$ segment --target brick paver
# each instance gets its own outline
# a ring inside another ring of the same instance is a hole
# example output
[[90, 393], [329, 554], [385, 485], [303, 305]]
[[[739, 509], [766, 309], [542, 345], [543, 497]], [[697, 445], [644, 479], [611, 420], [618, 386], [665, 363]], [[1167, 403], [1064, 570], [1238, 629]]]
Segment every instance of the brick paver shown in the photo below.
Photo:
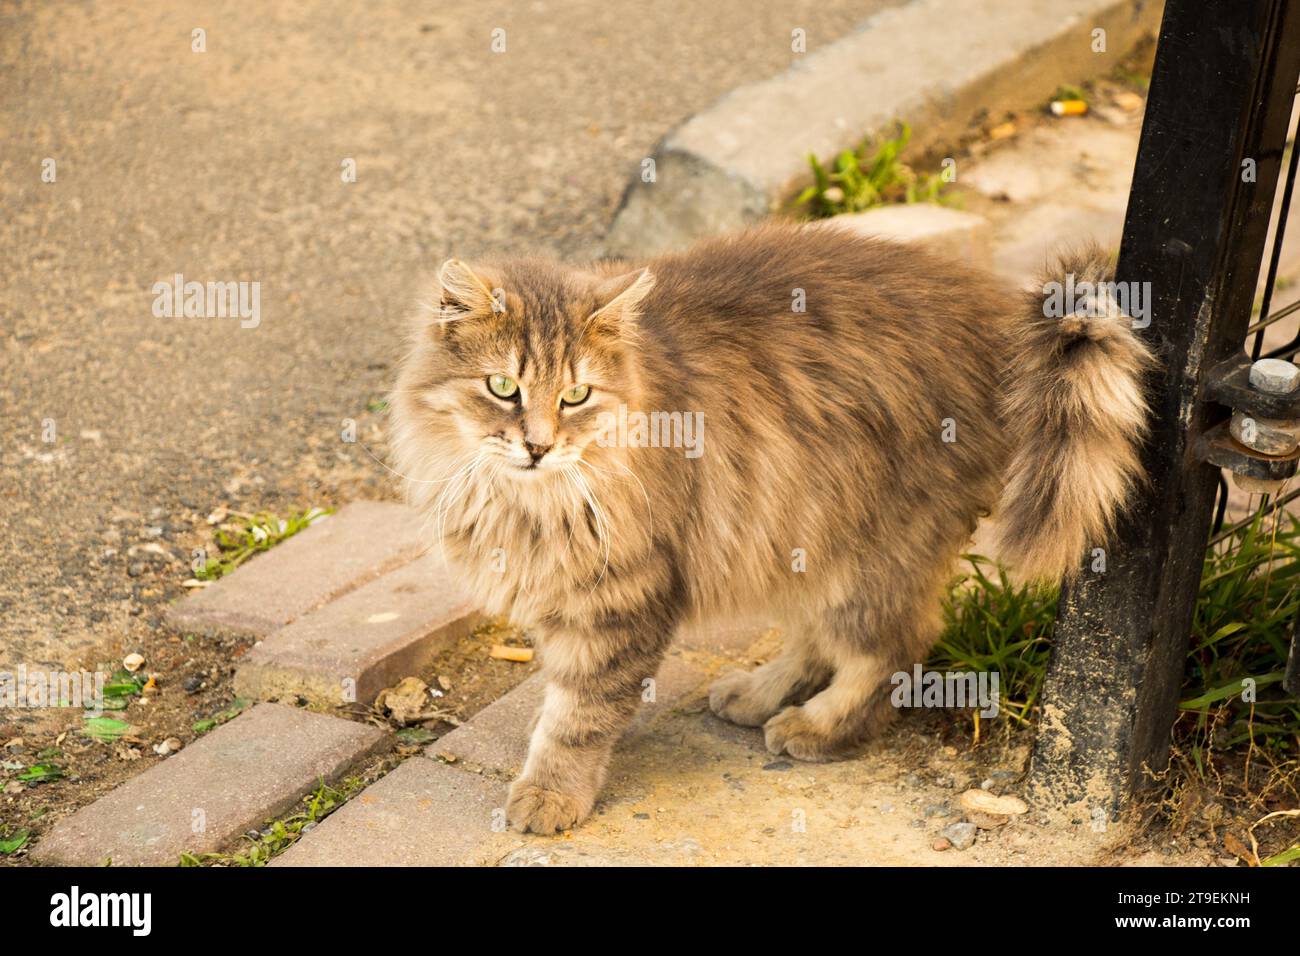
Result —
[[183, 851], [210, 852], [226, 848], [241, 835], [291, 807], [322, 780], [334, 780], [360, 759], [385, 748], [391, 739], [376, 728], [276, 704], [259, 704], [57, 824], [33, 849], [32, 856], [38, 863], [93, 866], [109, 860], [115, 865], [174, 865]]
[[543, 699], [545, 679], [541, 673], [533, 675], [505, 695], [481, 710], [466, 723], [430, 745], [425, 752], [432, 757], [452, 760], [470, 767], [514, 774], [521, 768], [526, 755], [531, 723]]
[[244, 658], [236, 674], [235, 687], [238, 694], [261, 699], [300, 695], [317, 707], [356, 702], [369, 705], [379, 691], [421, 670], [438, 652], [470, 632], [478, 618], [462, 589], [456, 584], [440, 555], [428, 555], [387, 573], [266, 637]]
[[170, 606], [165, 614], [168, 624], [178, 630], [208, 634], [265, 636], [313, 609], [384, 572], [415, 558], [427, 544], [421, 533], [421, 520], [409, 508], [389, 502], [359, 501], [347, 505], [264, 554], [255, 557], [228, 576]]
[[273, 862], [276, 866], [429, 866], [476, 862], [474, 853], [506, 828], [504, 812], [506, 784], [418, 756], [406, 761], [324, 821]]

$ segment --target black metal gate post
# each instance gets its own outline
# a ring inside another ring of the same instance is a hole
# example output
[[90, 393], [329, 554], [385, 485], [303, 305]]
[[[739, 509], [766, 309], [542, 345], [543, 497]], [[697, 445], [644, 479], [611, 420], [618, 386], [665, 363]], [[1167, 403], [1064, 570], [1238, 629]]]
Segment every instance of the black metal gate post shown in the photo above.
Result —
[[1102, 563], [1092, 559], [1061, 599], [1028, 790], [1037, 805], [1069, 809], [1080, 819], [1107, 820], [1165, 764], [1210, 527], [1218, 470], [1203, 461], [1205, 434], [1230, 414], [1207, 398], [1213, 368], [1241, 351], [1249, 320], [1300, 67], [1300, 0], [1167, 0], [1118, 262], [1117, 282], [1149, 284], [1151, 325], [1141, 332], [1157, 351], [1164, 369], [1152, 380], [1153, 430], [1144, 458], [1150, 482], [1138, 495]]

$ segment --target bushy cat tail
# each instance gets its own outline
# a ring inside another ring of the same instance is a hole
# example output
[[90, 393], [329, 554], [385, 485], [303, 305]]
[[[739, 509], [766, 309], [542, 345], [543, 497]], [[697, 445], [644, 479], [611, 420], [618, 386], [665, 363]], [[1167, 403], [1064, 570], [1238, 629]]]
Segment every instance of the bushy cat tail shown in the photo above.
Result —
[[1144, 479], [1139, 452], [1147, 431], [1149, 412], [1143, 392], [1143, 375], [1156, 364], [1149, 347], [1131, 330], [1132, 320], [1116, 307], [1109, 259], [1100, 248], [1090, 247], [1062, 256], [1027, 298], [1022, 322], [1018, 324], [1004, 394], [1004, 414], [1014, 447], [999, 507], [997, 554], [1025, 577], [1056, 581], [1070, 577], [1080, 568], [1086, 548], [1103, 546], [1133, 489]]

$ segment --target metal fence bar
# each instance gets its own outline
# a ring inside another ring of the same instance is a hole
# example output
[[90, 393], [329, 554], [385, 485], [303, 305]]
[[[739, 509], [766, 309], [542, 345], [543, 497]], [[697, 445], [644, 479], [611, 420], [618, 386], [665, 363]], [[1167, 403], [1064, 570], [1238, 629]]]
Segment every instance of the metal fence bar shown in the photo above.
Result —
[[1149, 283], [1152, 323], [1142, 333], [1157, 351], [1164, 369], [1152, 382], [1153, 433], [1143, 457], [1150, 483], [1139, 492], [1106, 556], [1103, 572], [1093, 560], [1062, 594], [1043, 700], [1043, 717], [1031, 762], [1029, 792], [1038, 805], [1071, 808], [1080, 818], [1109, 819], [1166, 761], [1213, 508], [1218, 469], [1198, 460], [1201, 437], [1228, 416], [1228, 409], [1204, 400], [1209, 373], [1220, 362], [1243, 352], [1300, 65], [1300, 0], [1167, 0], [1120, 252], [1117, 281]]

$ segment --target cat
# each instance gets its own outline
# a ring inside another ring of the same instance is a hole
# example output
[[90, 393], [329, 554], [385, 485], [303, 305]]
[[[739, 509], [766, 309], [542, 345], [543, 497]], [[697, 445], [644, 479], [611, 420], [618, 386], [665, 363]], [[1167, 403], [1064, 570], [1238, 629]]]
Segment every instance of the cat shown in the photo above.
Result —
[[[812, 762], [851, 756], [889, 719], [889, 676], [923, 660], [940, 633], [943, 592], [982, 515], [998, 518], [1000, 556], [1028, 576], [1052, 580], [1073, 575], [1089, 543], [1104, 540], [1141, 472], [1139, 457], [1148, 415], [1141, 381], [1155, 359], [1121, 314], [1048, 316], [1042, 295], [1014, 291], [992, 276], [918, 248], [823, 225], [770, 224], [635, 265], [607, 261], [574, 268], [535, 257], [472, 265], [451, 258], [439, 270], [438, 306], [420, 318], [391, 399], [394, 464], [451, 566], [486, 612], [508, 617], [537, 636], [547, 685], [524, 767], [509, 791], [506, 814], [514, 829], [548, 834], [574, 827], [594, 808], [613, 749], [680, 625], [765, 608], [788, 635], [780, 655], [752, 671], [725, 672], [709, 690], [709, 707], [724, 720], [761, 728], [769, 751]], [[612, 424], [637, 413], [698, 415], [697, 455]], [[1049, 275], [1095, 282], [1107, 278], [1106, 256], [1092, 249], [1062, 258]]]

